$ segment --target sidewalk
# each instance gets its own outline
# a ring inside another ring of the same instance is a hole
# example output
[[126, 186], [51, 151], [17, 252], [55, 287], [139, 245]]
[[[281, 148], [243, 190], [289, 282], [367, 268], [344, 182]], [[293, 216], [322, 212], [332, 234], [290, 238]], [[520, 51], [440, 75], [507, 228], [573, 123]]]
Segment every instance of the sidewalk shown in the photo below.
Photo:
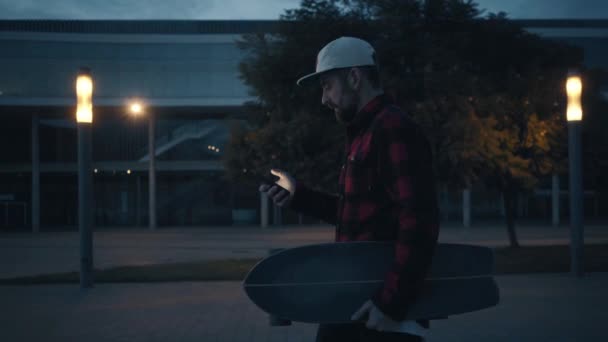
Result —
[[[257, 258], [266, 256], [270, 248], [285, 248], [308, 244], [331, 242], [334, 236], [333, 227], [326, 225], [294, 226], [261, 228], [256, 226], [232, 227], [162, 228], [155, 231], [144, 229], [127, 228], [97, 229], [94, 235], [94, 264], [96, 268], [105, 268], [129, 265], [144, 265], [231, 258]], [[79, 270], [79, 236], [77, 232], [51, 232], [38, 234], [26, 233], [9, 233], [0, 234], [0, 278], [4, 278]], [[465, 228], [454, 225], [442, 225], [439, 238], [441, 242], [463, 243], [490, 246], [508, 246], [508, 241], [505, 224], [489, 224]], [[565, 226], [555, 227], [543, 225], [519, 225], [517, 231], [521, 245], [569, 244], [569, 229]], [[608, 243], [608, 225], [596, 225], [585, 226], [585, 243]]]
[[[77, 285], [54, 285], [14, 287], [0, 286], [0, 321], [2, 341], [68, 341], [111, 342], [115, 341], [144, 342], [166, 341], [177, 342], [303, 342], [314, 341], [316, 326], [309, 324], [296, 323], [287, 327], [270, 327], [267, 322], [267, 316], [247, 299], [239, 282], [185, 282], [181, 283], [119, 284], [100, 284], [89, 290], [80, 290]], [[497, 307], [433, 322], [428, 342], [474, 341], [479, 342], [536, 342], [540, 341], [563, 342], [581, 341], [602, 342], [608, 340], [608, 333], [604, 327], [608, 302], [608, 273], [593, 273], [580, 280], [566, 274], [496, 276], [501, 292], [501, 302]]]

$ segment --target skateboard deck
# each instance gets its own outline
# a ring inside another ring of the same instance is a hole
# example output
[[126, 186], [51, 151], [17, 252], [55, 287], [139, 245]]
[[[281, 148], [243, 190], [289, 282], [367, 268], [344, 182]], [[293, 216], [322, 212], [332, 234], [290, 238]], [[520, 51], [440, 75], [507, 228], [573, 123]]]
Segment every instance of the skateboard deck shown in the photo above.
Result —
[[[283, 250], [262, 260], [249, 272], [243, 283], [245, 292], [258, 307], [275, 317], [287, 320], [311, 323], [349, 323], [351, 315], [382, 286], [384, 278], [391, 266], [394, 252], [394, 244], [390, 242], [349, 242], [312, 245]], [[477, 246], [450, 244], [438, 244], [429, 274], [416, 302], [409, 308], [407, 319], [437, 319], [490, 307], [496, 305], [499, 299], [498, 289], [492, 277], [493, 269], [493, 253], [491, 249]]]

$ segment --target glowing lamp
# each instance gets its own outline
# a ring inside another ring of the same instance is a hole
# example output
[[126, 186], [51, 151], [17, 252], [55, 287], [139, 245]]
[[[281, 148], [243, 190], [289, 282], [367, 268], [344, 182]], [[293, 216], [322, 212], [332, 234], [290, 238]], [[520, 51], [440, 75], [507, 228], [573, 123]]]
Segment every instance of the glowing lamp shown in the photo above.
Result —
[[76, 118], [78, 123], [92, 123], [93, 115], [92, 105], [93, 83], [92, 78], [88, 69], [82, 69], [76, 80], [77, 107]]
[[135, 102], [130, 105], [130, 112], [135, 115], [138, 115], [143, 113], [143, 105], [139, 102]]
[[581, 101], [582, 88], [582, 84], [580, 76], [573, 75], [568, 77], [566, 84], [567, 96], [568, 101], [567, 104], [567, 121], [581, 121], [583, 116]]

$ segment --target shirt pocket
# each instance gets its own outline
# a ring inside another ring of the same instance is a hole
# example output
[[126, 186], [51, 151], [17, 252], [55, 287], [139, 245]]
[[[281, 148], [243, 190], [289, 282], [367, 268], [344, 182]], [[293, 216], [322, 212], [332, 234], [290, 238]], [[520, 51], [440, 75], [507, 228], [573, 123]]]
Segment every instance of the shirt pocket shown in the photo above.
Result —
[[374, 166], [369, 155], [353, 154], [347, 158], [345, 178], [345, 195], [350, 198], [365, 199], [374, 191], [374, 184], [376, 180], [376, 176], [374, 174]]

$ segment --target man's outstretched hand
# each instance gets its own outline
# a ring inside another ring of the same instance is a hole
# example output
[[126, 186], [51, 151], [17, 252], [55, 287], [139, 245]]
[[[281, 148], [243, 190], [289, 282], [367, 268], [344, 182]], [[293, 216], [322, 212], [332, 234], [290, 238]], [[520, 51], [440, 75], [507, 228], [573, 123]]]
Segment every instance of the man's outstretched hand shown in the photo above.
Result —
[[294, 178], [289, 174], [281, 170], [272, 169], [271, 173], [280, 178], [274, 183], [277, 185], [271, 184], [263, 184], [259, 186], [259, 191], [265, 194], [270, 197], [275, 204], [280, 207], [288, 207], [295, 193], [296, 182]]

